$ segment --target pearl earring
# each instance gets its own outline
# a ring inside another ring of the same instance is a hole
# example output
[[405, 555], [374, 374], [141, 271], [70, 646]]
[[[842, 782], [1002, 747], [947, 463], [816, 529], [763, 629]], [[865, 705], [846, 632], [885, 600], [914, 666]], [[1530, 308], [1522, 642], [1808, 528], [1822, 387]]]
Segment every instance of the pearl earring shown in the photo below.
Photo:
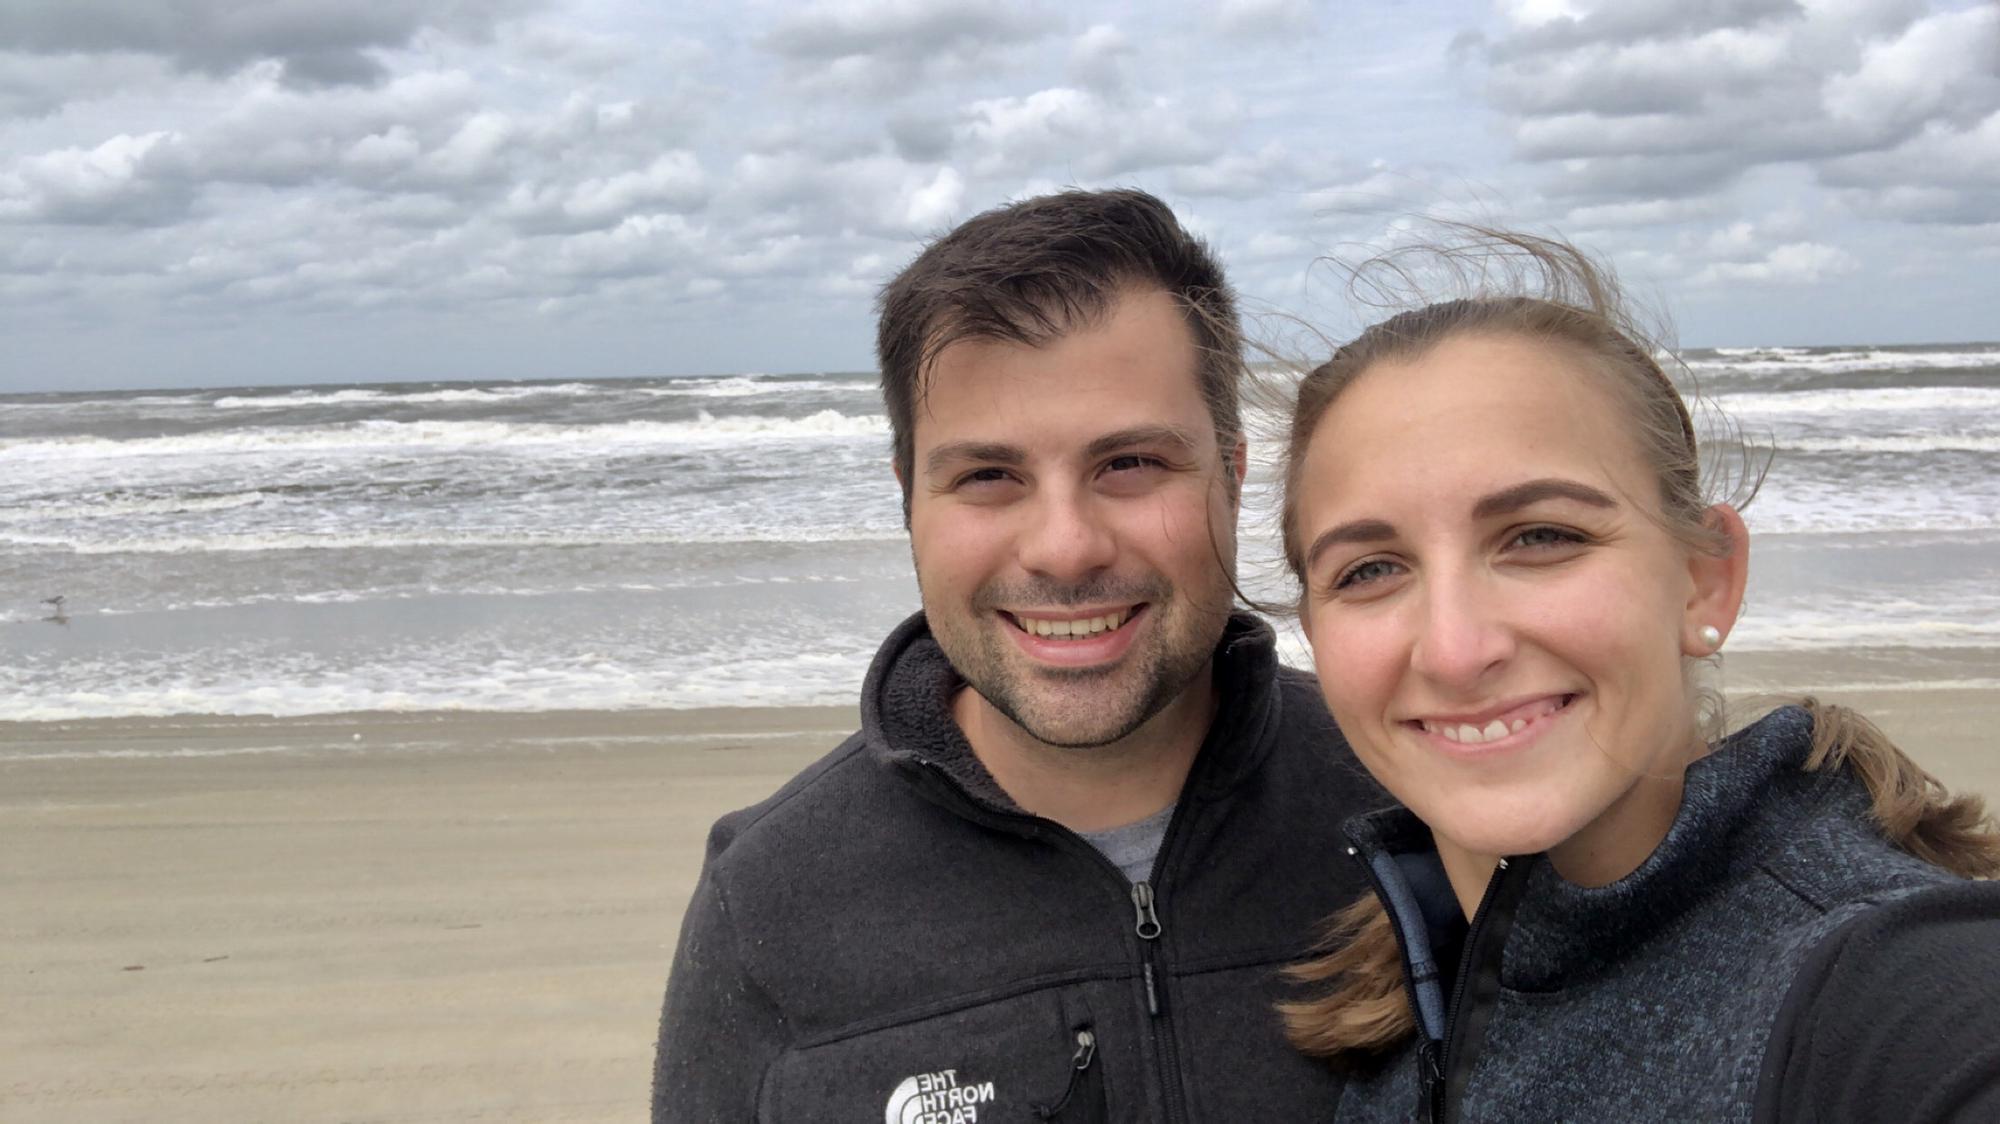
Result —
[[1722, 644], [1723, 637], [1719, 629], [1712, 625], [1703, 625], [1697, 631], [1697, 637], [1705, 648], [1711, 652], [1718, 650]]

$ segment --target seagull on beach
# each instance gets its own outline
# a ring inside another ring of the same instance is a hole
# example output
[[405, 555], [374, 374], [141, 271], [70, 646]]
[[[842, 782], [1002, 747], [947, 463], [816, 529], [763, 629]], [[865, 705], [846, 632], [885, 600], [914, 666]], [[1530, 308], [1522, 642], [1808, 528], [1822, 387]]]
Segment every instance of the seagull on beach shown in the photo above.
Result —
[[67, 626], [69, 619], [64, 607], [66, 597], [62, 595], [42, 599], [42, 603], [52, 607], [51, 615], [43, 619], [45, 620]]
[[62, 595], [58, 595], [53, 597], [43, 599], [42, 603], [52, 606], [57, 612], [61, 612], [66, 597]]

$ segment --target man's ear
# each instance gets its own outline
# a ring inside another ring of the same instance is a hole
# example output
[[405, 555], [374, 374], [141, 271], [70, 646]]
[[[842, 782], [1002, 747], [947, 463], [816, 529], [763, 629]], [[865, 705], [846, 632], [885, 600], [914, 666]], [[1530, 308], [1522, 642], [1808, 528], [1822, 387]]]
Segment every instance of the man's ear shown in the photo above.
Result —
[[1232, 506], [1240, 506], [1242, 491], [1247, 474], [1247, 465], [1248, 443], [1240, 434], [1235, 437], [1233, 446], [1225, 452], [1224, 461], [1225, 469], [1229, 475], [1229, 489]]
[[1706, 550], [1691, 550], [1688, 564], [1692, 587], [1682, 620], [1681, 644], [1684, 655], [1698, 658], [1712, 655], [1720, 645], [1703, 639], [1702, 629], [1710, 628], [1726, 639], [1741, 610], [1748, 575], [1749, 543], [1748, 530], [1740, 514], [1728, 503], [1709, 506], [1703, 517], [1704, 526], [1728, 546], [1721, 554]]

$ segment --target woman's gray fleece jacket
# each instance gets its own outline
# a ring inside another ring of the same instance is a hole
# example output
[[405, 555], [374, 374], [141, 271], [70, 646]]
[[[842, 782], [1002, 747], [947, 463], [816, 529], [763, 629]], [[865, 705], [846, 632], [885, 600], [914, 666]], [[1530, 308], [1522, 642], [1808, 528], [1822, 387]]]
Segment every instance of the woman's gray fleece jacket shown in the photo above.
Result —
[[994, 1121], [1129, 1121], [1135, 1124], [1328, 1120], [1341, 1090], [1336, 1075], [1288, 1046], [1272, 1004], [1290, 993], [1277, 971], [1303, 956], [1327, 916], [1367, 891], [1361, 873], [1341, 858], [1340, 821], [1383, 801], [1332, 725], [1312, 677], [1278, 667], [1270, 627], [1245, 615], [1230, 622], [1213, 663], [1221, 705], [1176, 807], [1149, 880], [1135, 885], [1081, 837], [1019, 809], [979, 765], [951, 718], [948, 703], [959, 682], [919, 615], [889, 637], [865, 682], [862, 731], [764, 802], [720, 820], [682, 930], [663, 1015], [652, 1108], [655, 1121], [888, 1121], [892, 1124], [987, 1124]]
[[1514, 858], [1497, 871], [1469, 928], [1438, 863], [1428, 829], [1404, 810], [1351, 820], [1347, 834], [1397, 925], [1420, 1032], [1408, 1047], [1344, 1092], [1341, 1121], [1895, 1121], [2000, 1121], [2000, 884], [1963, 881], [1886, 843], [1868, 819], [1869, 794], [1850, 770], [1803, 771], [1812, 735], [1808, 712], [1786, 707], [1738, 734], [1689, 769], [1680, 813], [1654, 854], [1627, 878], [1596, 889], [1567, 883], [1542, 856]]

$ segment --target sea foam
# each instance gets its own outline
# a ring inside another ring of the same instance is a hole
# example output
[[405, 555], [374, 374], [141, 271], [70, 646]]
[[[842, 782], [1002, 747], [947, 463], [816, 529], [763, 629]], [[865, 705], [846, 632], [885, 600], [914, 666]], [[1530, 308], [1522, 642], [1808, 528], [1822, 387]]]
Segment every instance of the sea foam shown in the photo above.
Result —
[[579, 455], [598, 455], [608, 447], [666, 447], [884, 438], [890, 430], [883, 415], [848, 415], [829, 409], [798, 418], [700, 413], [693, 421], [632, 421], [592, 425], [456, 420], [397, 421], [374, 419], [331, 425], [253, 428], [156, 437], [113, 438], [86, 436], [0, 440], [0, 462], [26, 463], [101, 458], [179, 457], [262, 453], [371, 453], [399, 450], [491, 449], [496, 450], [573, 450]]
[[1714, 395], [1713, 402], [1725, 415], [1736, 417], [1846, 415], [1877, 417], [1885, 413], [1923, 411], [2000, 419], [2000, 387], [1924, 386], [1826, 389], [1785, 393], [1747, 392]]
[[1773, 373], [1796, 372], [1848, 373], [1874, 371], [1979, 369], [2000, 364], [2000, 348], [1991, 349], [1902, 351], [1874, 349], [1862, 349], [1816, 352], [1803, 349], [1739, 349], [1714, 349], [1718, 359], [1691, 353], [1684, 358], [1688, 366], [1695, 371], [1723, 371], [1745, 373]]

